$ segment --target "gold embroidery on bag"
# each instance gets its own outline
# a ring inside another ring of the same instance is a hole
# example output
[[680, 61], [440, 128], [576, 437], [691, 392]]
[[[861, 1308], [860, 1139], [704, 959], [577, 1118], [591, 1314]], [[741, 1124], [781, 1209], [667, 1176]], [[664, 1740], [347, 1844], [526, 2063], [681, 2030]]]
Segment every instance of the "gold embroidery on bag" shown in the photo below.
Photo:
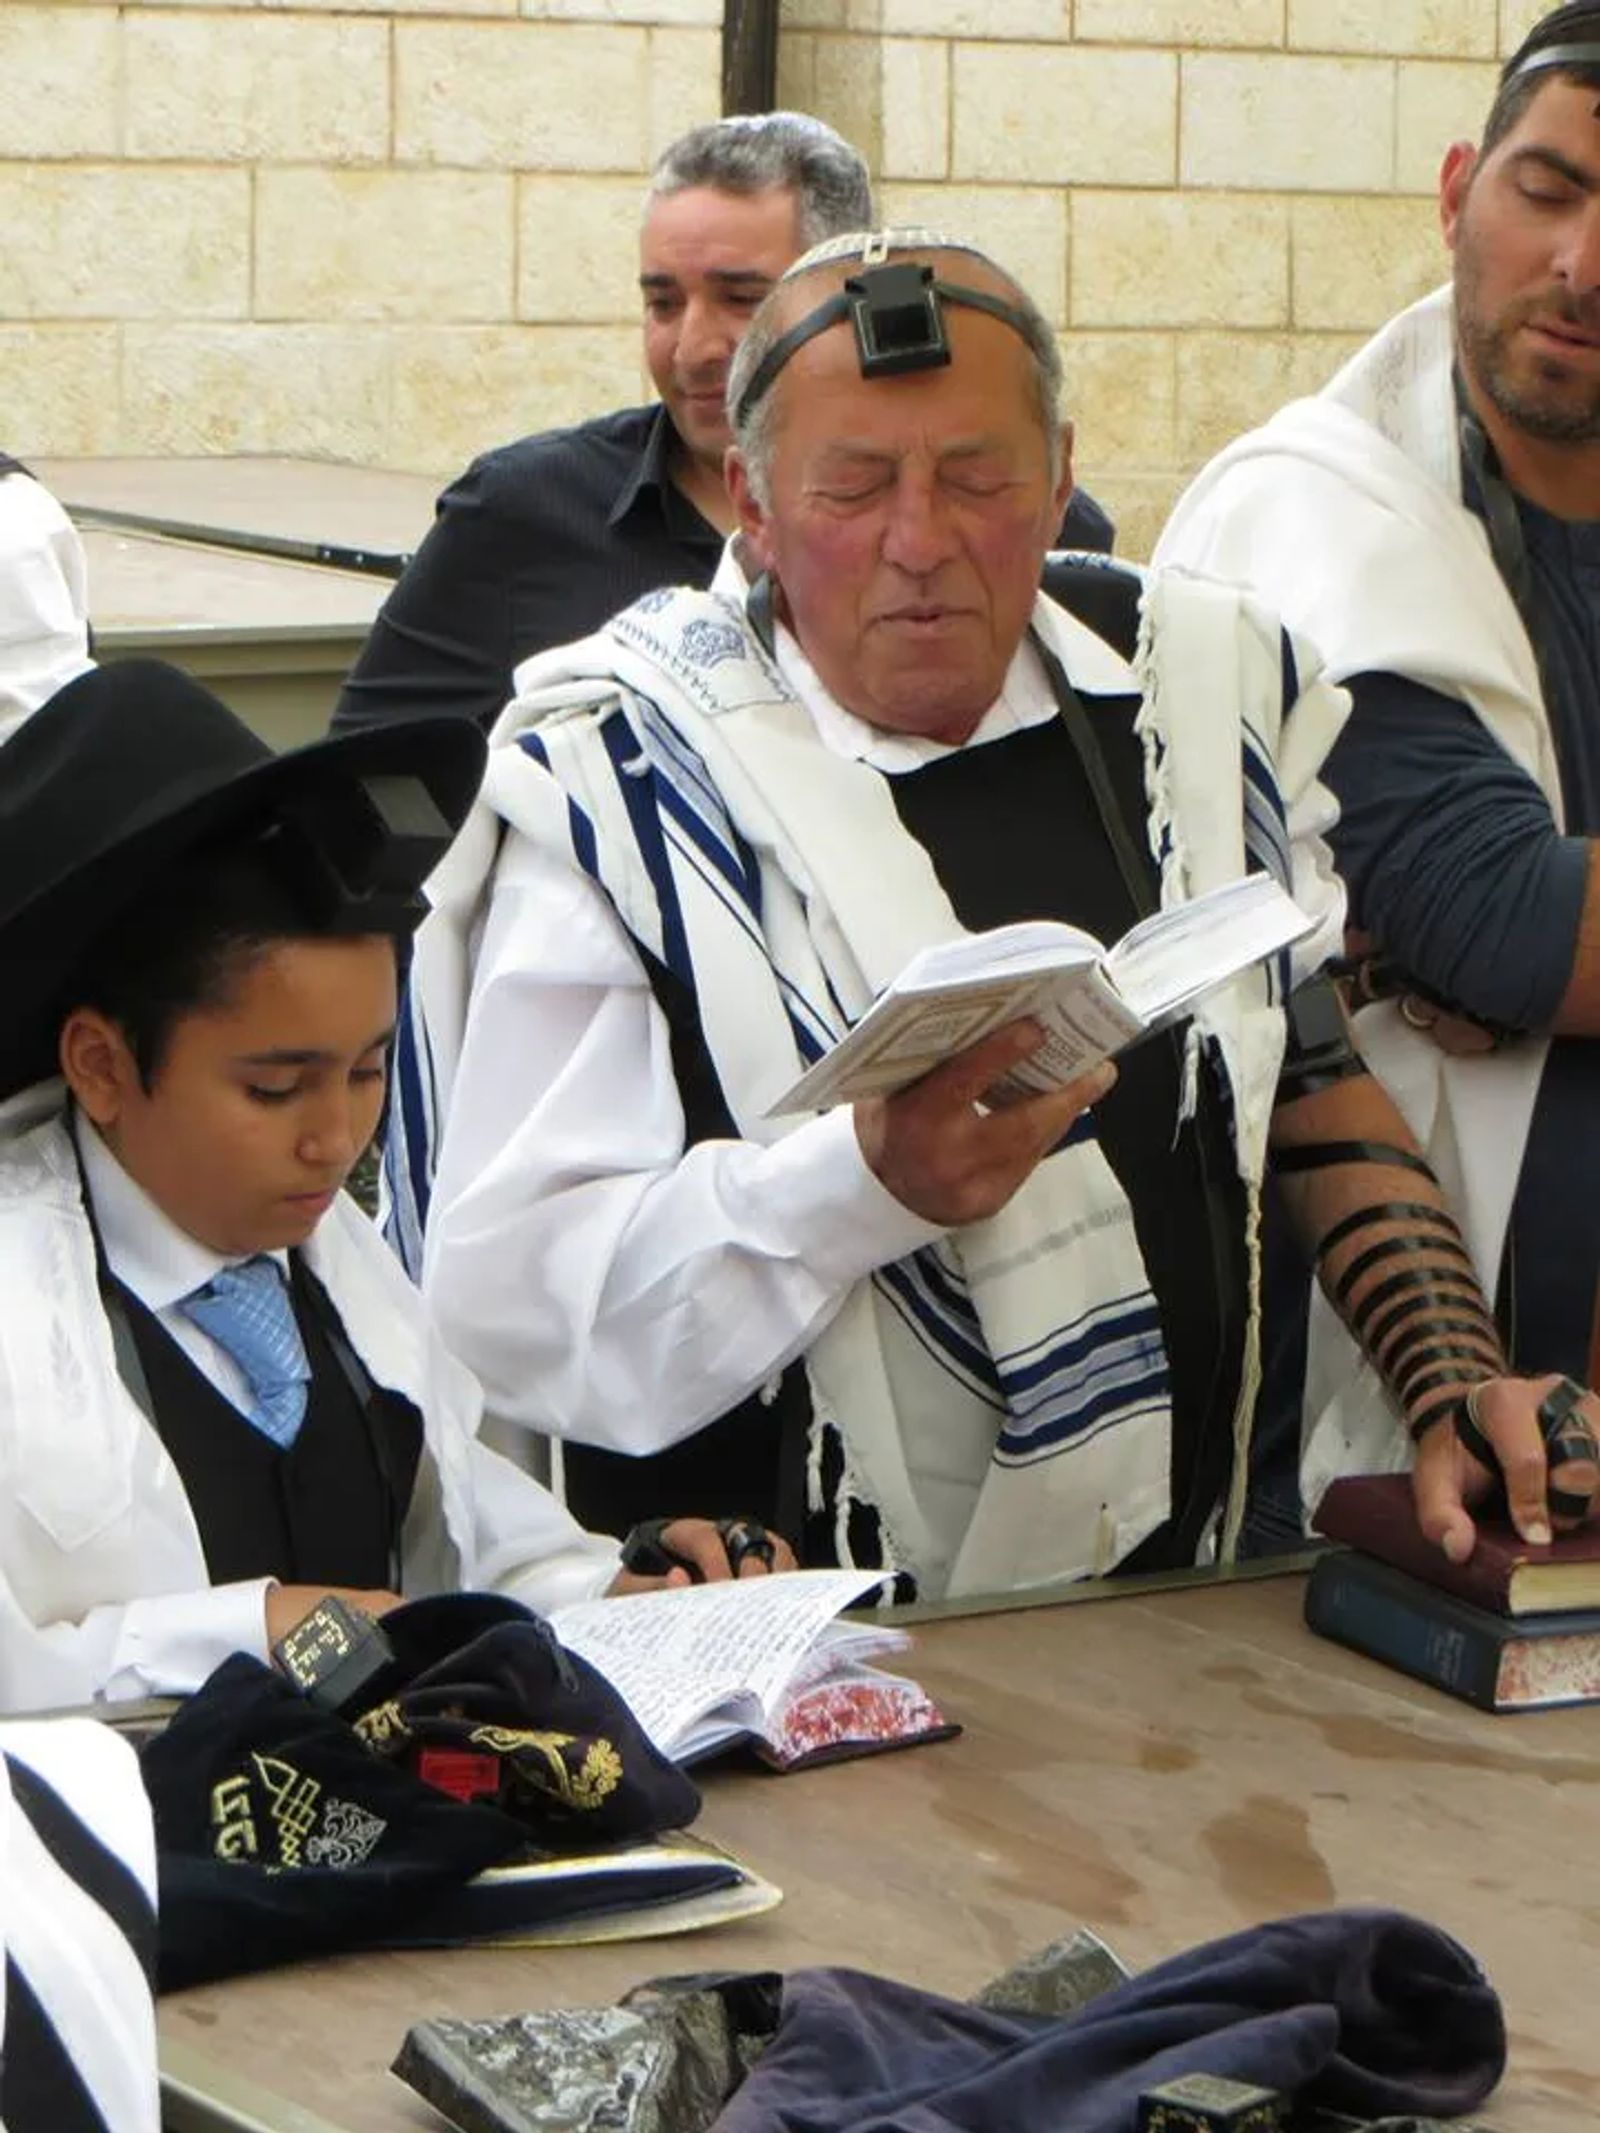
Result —
[[317, 1803], [322, 1790], [321, 1784], [281, 1758], [251, 1754], [258, 1777], [271, 1799], [271, 1814], [277, 1827], [279, 1852], [283, 1865], [299, 1866], [303, 1841], [315, 1827], [318, 1813]]
[[240, 1772], [216, 1785], [211, 1792], [211, 1822], [214, 1834], [213, 1847], [215, 1856], [223, 1860], [255, 1859], [258, 1851], [257, 1838], [250, 1803], [248, 1779]]
[[368, 1748], [377, 1753], [389, 1753], [398, 1745], [410, 1739], [411, 1733], [397, 1700], [392, 1699], [366, 1712], [353, 1721], [353, 1728]]
[[[574, 1770], [562, 1751], [578, 1746], [576, 1737], [564, 1734], [480, 1725], [469, 1734], [471, 1744], [510, 1758], [521, 1779], [580, 1811], [591, 1811], [600, 1806], [621, 1783], [623, 1771], [621, 1756], [610, 1741], [599, 1738], [589, 1743], [580, 1765]], [[541, 1758], [549, 1774], [528, 1766], [522, 1751]]]

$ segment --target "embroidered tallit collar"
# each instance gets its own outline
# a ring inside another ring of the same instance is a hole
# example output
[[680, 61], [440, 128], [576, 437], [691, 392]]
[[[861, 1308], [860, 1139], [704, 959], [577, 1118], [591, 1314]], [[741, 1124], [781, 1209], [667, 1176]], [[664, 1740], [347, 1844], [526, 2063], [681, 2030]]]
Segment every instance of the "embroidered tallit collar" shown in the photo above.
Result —
[[[955, 752], [950, 745], [925, 737], [884, 731], [841, 706], [827, 691], [793, 633], [780, 621], [776, 633], [776, 660], [781, 674], [811, 717], [823, 742], [834, 754], [864, 762], [888, 774], [909, 771]], [[1000, 694], [963, 746], [970, 748], [1049, 721], [1058, 714], [1056, 700], [1035, 645], [1026, 637], [1011, 662]], [[1103, 640], [1052, 603], [1055, 646], [1074, 688], [1091, 695], [1138, 695], [1140, 685], [1131, 668]], [[750, 584], [734, 537], [726, 544], [711, 590], [743, 606]]]

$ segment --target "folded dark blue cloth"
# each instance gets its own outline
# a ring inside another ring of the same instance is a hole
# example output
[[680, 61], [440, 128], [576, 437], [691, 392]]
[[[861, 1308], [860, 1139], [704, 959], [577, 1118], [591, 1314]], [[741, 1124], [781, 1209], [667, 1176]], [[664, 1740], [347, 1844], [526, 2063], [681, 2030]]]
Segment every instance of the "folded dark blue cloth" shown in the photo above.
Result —
[[1475, 2108], [1494, 2089], [1505, 2066], [1505, 2032], [1498, 1998], [1473, 1958], [1441, 1931], [1399, 1912], [1354, 1908], [1273, 1922], [1193, 1949], [1099, 1996], [1067, 2019], [998, 2014], [847, 1969], [802, 1969], [785, 1980], [778, 2032], [716, 2122], [717, 2133], [985, 2133], [1133, 2133], [1140, 2093], [1184, 2074], [1208, 2074], [1260, 2085], [1360, 2120], [1408, 2114], [1447, 2118]]

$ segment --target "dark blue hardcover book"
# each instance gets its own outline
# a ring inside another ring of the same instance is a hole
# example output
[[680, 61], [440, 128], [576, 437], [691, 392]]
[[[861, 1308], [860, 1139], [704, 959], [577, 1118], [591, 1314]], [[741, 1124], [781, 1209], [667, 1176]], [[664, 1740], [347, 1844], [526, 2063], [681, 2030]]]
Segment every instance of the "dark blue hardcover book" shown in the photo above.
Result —
[[1510, 1617], [1486, 1611], [1358, 1551], [1344, 1550], [1321, 1556], [1311, 1572], [1305, 1599], [1305, 1620], [1312, 1630], [1486, 1710], [1524, 1710], [1600, 1701], [1600, 1610]]

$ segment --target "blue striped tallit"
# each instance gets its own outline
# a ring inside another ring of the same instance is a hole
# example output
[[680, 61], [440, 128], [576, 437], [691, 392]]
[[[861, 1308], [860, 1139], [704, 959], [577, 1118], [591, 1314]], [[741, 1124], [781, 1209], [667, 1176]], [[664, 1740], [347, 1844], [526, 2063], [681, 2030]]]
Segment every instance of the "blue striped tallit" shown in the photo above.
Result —
[[74, 1719], [0, 1725], [0, 1942], [3, 1946], [3, 2042], [0, 2046], [0, 2124], [19, 2133], [157, 2133], [159, 2111], [153, 1985], [155, 1953], [155, 1865], [150, 1813], [132, 1750], [104, 1726]]
[[[880, 774], [824, 748], [809, 714], [746, 628], [737, 600], [685, 592], [651, 594], [585, 644], [529, 663], [522, 694], [497, 729], [485, 794], [494, 825], [537, 840], [599, 883], [640, 948], [693, 986], [713, 1062], [740, 1132], [759, 1142], [790, 1129], [765, 1115], [775, 1096], [858, 1016], [916, 948], [960, 931], [926, 856], [903, 832]], [[1021, 1585], [1108, 1568], [1166, 1516], [1170, 1425], [1167, 1362], [1128, 1207], [1087, 1119], [1002, 1211], [860, 1282], [806, 1356], [817, 1429], [838, 1431], [848, 1487], [876, 1506], [895, 1561], [931, 1593]], [[1161, 686], [1163, 630], [1155, 630], [1143, 658], [1152, 836], [1170, 901], [1257, 861], [1280, 872], [1282, 805], [1273, 808], [1269, 753], [1262, 749], [1260, 825], [1247, 820], [1238, 704]], [[1263, 980], [1231, 991], [1204, 1023], [1252, 1138], [1263, 1143], [1281, 1027]], [[430, 929], [466, 931], [482, 910], [486, 884], [458, 863], [445, 910], [423, 933], [423, 1038], [402, 1046], [396, 1118], [428, 1128], [439, 1117], [437, 986], [429, 993]], [[1071, 674], [1082, 627], [1042, 600], [1034, 624]], [[1196, 638], [1236, 629], [1235, 608], [1204, 599], [1179, 636], [1187, 662]], [[425, 1208], [428, 1153], [405, 1148], [399, 1166], [413, 1221]], [[1264, 729], [1276, 728], [1277, 664]], [[432, 1085], [413, 1092], [407, 1076], [432, 1069]]]

